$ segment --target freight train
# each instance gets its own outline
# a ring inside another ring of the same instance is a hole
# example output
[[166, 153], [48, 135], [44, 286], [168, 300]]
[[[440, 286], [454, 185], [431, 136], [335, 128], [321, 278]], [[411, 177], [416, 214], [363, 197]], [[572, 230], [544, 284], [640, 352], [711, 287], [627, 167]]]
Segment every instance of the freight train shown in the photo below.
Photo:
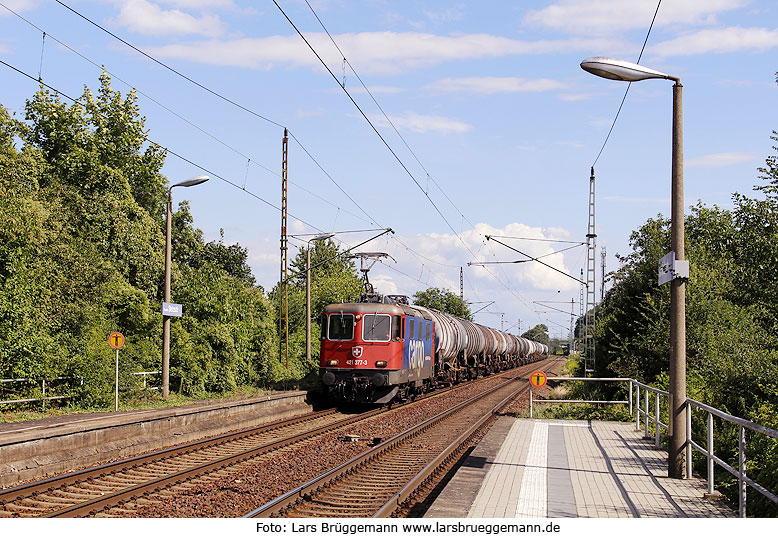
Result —
[[382, 404], [409, 399], [433, 389], [486, 375], [548, 357], [548, 346], [462, 319], [433, 309], [409, 304], [406, 296], [372, 294], [363, 294], [358, 302], [328, 305], [321, 317], [320, 378], [327, 394], [338, 401]]

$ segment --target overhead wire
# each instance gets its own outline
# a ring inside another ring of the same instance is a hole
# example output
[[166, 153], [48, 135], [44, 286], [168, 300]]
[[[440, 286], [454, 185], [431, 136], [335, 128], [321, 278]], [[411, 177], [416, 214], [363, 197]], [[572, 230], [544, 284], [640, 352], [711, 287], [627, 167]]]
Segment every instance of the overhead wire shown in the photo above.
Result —
[[[632, 83], [629, 82], [614, 119], [602, 146], [597, 156], [592, 165], [594, 167], [602, 154], [613, 131], [628, 94]], [[661, 0], [659, 0], [654, 14], [642, 47], [638, 59], [636, 63], [639, 64], [643, 54], [652, 29], [658, 13], [661, 4]]]
[[[187, 157], [180, 154], [144, 135], [144, 139], [151, 144], [155, 145], [167, 153], [174, 156], [204, 172], [242, 191], [276, 210], [280, 212], [281, 208], [266, 200], [260, 196], [248, 190], [243, 188], [238, 184], [217, 173]], [[33, 76], [14, 66], [0, 59], [1, 64], [38, 83], [64, 97], [74, 103], [79, 101], [71, 97], [57, 88], [45, 82], [39, 81]], [[301, 218], [289, 213], [289, 216], [299, 221], [309, 227], [315, 230], [322, 231], [322, 230]], [[105, 117], [100, 112], [95, 113], [105, 119]]]
[[255, 111], [248, 107], [199, 82], [180, 71], [165, 63], [109, 30], [60, 0], [56, 0], [60, 5], [87, 22], [148, 59], [210, 94], [228, 103], [249, 114], [265, 121], [275, 126], [287, 129], [289, 135], [300, 147], [304, 152], [337, 188], [366, 215], [372, 224], [378, 224], [334, 179], [313, 156], [307, 148], [294, 133], [291, 129], [281, 123]]
[[[161, 108], [243, 158], [247, 160], [247, 167], [253, 164], [276, 176], [280, 175], [196, 124], [129, 82], [83, 54], [66, 43], [53, 36], [0, 1], [1, 6], [29, 25], [55, 41], [63, 47], [132, 89]], [[197, 82], [153, 57], [62, 2], [57, 2], [67, 9], [129, 47], [187, 80], [247, 112], [251, 112], [246, 108]], [[278, 211], [278, 207], [247, 189], [245, 180], [242, 186], [172, 150], [161, 145], [146, 137], [149, 142], [157, 145], [172, 155], [243, 191]], [[350, 196], [292, 132], [288, 131], [289, 135], [328, 178], [368, 219], [371, 224], [376, 224], [376, 220]], [[291, 184], [312, 196], [356, 218], [363, 218], [290, 180]], [[419, 257], [441, 265], [447, 265], [431, 259], [401, 242], [396, 236], [391, 236], [410, 252]], [[321, 233], [321, 229], [291, 214], [291, 217]], [[48, 84], [44, 85], [74, 102], [78, 101]], [[281, 124], [255, 112], [253, 115], [280, 127]], [[3, 62], [7, 66], [30, 78], [31, 76], [12, 66]], [[428, 270], [444, 283], [445, 279], [431, 270]], [[291, 242], [293, 246], [299, 247], [295, 242]], [[348, 243], [340, 241], [347, 246]]]
[[[310, 42], [276, 0], [272, 1], [292, 27], [306, 44], [329, 74], [338, 84], [346, 95], [402, 168], [427, 199], [452, 232], [472, 255], [475, 256], [471, 249], [456, 231], [426, 190], [422, 186], [416, 178], [354, 98], [323, 59]], [[426, 169], [386, 114], [348, 60], [310, 4], [306, 1], [306, 3], [341, 55], [345, 63], [350, 67], [374, 102], [382, 112], [387, 120], [403, 141], [427, 175], [431, 178]], [[523, 303], [529, 307], [527, 301], [515, 292], [512, 285], [507, 285], [501, 281], [499, 277], [489, 272], [497, 281]], [[461, 216], [475, 229], [474, 225], [460, 212]], [[455, 207], [453, 203], [436, 182], [433, 181]], [[505, 278], [509, 280], [506, 274]]]
[[[69, 45], [44, 30], [34, 23], [12, 9], [0, 1], [0, 6], [43, 34], [53, 40], [66, 49], [109, 75], [114, 79], [122, 83], [169, 113], [231, 151], [247, 160], [247, 176], [248, 174], [248, 165], [254, 165], [277, 177], [281, 177], [279, 173], [266, 166], [219, 138], [200, 126], [196, 124], [128, 81], [83, 54]], [[360, 220], [364, 219], [345, 208], [343, 208], [290, 179], [289, 183], [307, 194]], [[39, 73], [39, 82], [42, 80]], [[302, 144], [297, 141], [301, 148]], [[244, 179], [244, 189], [246, 184]], [[356, 203], [351, 199], [352, 203]]]
[[[216, 97], [252, 115], [278, 127], [284, 127], [282, 124], [235, 101], [199, 82], [154, 57], [66, 4], [61, 0], [56, 0], [59, 4], [71, 12], [150, 60]], [[403, 162], [366, 115], [343, 85], [339, 84], [350, 99], [409, 176], [417, 186], [425, 195], [444, 221], [459, 240], [472, 255], [472, 251], [457, 232], [436, 204]], [[381, 225], [368, 214], [333, 178], [312, 155], [293, 133], [289, 131], [291, 137], [334, 184], [370, 219], [372, 224]], [[276, 5], [334, 79], [338, 79], [287, 15], [278, 3], [274, 0]], [[487, 270], [494, 278], [513, 295], [527, 306], [527, 301], [515, 292], [512, 287], [505, 284], [502, 279]], [[474, 228], [475, 227], [456, 206], [447, 194], [430, 175], [431, 180], [466, 221]], [[211, 173], [217, 177], [241, 190], [240, 186], [229, 181], [217, 174]], [[278, 208], [255, 194], [246, 192], [278, 210]], [[171, 154], [191, 163], [191, 161], [170, 150]], [[320, 230], [301, 219], [293, 217], [303, 223], [315, 229]], [[410, 147], [408, 147], [423, 169], [423, 165]], [[356, 73], [349, 62], [349, 67]], [[407, 142], [403, 140], [407, 147]]]

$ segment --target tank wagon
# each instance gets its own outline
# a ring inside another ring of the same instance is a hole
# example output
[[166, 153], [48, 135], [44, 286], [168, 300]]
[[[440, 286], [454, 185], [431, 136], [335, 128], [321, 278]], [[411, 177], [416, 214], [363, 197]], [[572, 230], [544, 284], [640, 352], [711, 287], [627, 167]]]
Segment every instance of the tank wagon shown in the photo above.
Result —
[[357, 302], [328, 305], [321, 317], [321, 335], [320, 374], [322, 383], [328, 394], [337, 400], [349, 402], [382, 403], [405, 400], [436, 388], [483, 376], [528, 363], [547, 357], [547, 346], [432, 309], [408, 304], [407, 296], [367, 294]]

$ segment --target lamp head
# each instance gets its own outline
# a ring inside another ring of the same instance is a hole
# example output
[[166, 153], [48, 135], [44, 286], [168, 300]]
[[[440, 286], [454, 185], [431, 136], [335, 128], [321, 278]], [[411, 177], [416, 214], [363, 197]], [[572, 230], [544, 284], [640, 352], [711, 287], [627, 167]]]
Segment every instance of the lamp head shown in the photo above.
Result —
[[580, 65], [582, 69], [593, 74], [607, 79], [630, 82], [635, 82], [647, 79], [658, 78], [679, 81], [678, 78], [634, 63], [607, 57], [593, 57], [583, 60]]
[[173, 185], [170, 188], [181, 186], [182, 187], [189, 187], [201, 184], [209, 180], [209, 176], [205, 175], [199, 175], [190, 178], [186, 180]]

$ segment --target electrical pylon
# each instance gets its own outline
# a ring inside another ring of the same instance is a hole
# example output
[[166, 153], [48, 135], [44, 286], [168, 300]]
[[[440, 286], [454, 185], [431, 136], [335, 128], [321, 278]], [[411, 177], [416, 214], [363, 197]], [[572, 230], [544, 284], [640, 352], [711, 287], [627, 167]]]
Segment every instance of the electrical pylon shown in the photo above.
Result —
[[595, 281], [596, 271], [596, 264], [595, 260], [596, 250], [595, 207], [595, 180], [594, 169], [592, 166], [590, 179], [588, 227], [587, 236], [586, 301], [584, 341], [585, 351], [585, 374], [592, 374], [595, 370], [595, 321], [596, 287]]

